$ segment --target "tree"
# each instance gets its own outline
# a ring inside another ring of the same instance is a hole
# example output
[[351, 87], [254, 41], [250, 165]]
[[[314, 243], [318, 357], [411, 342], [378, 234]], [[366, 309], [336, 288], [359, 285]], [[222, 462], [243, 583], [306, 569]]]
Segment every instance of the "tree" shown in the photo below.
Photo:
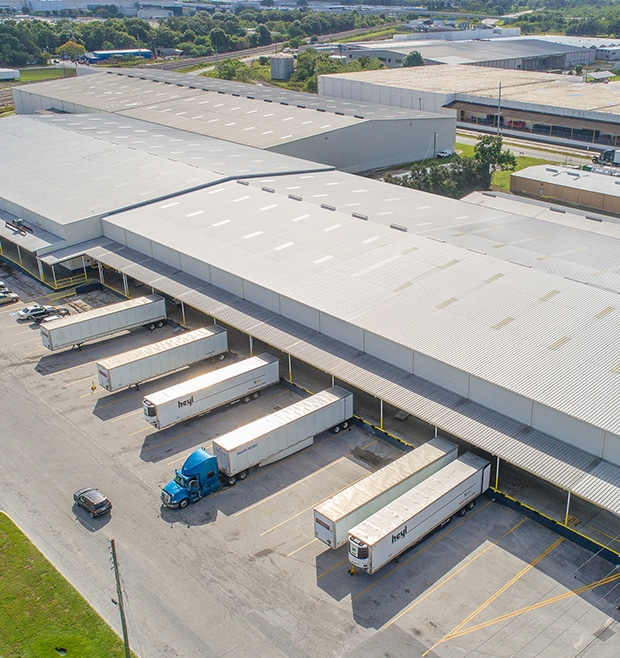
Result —
[[86, 52], [86, 50], [84, 46], [75, 42], [76, 41], [69, 40], [59, 47], [57, 48], [56, 53], [66, 59], [74, 60], [78, 58]]
[[421, 55], [418, 51], [413, 51], [408, 54], [404, 57], [402, 64], [403, 67], [409, 67], [422, 66], [424, 65], [424, 61]]
[[474, 148], [474, 159], [481, 165], [485, 165], [491, 173], [497, 169], [506, 170], [514, 170], [517, 164], [516, 158], [508, 149], [502, 150], [503, 140], [500, 135], [485, 135], [479, 137], [477, 143]]

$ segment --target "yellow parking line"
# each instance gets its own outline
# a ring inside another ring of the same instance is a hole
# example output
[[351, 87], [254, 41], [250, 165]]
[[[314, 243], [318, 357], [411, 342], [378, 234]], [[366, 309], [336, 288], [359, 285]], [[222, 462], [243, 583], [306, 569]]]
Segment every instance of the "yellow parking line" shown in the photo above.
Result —
[[153, 427], [149, 425], [148, 427], [144, 427], [144, 428], [130, 434], [129, 435], [130, 437], [141, 433], [145, 431], [147, 431]]
[[30, 343], [34, 342], [38, 340], [38, 337], [34, 336], [29, 339], [11, 343], [13, 346], [18, 345], [24, 344], [26, 343]]
[[524, 517], [500, 537], [500, 538], [486, 546], [486, 547], [448, 576], [442, 580], [434, 587], [426, 591], [411, 604], [402, 611], [395, 617], [385, 624], [384, 629], [395, 623], [404, 615], [446, 584], [474, 562], [481, 557], [488, 551], [495, 547], [510, 534], [520, 527], [526, 520]]
[[486, 608], [517, 581], [519, 580], [564, 541], [565, 537], [560, 537], [540, 554], [518, 573], [484, 602], [453, 629], [424, 653], [422, 655], [423, 657], [435, 649], [440, 644], [458, 636], [458, 634], [466, 625], [470, 621]]
[[234, 514], [235, 517], [245, 513], [266, 502], [286, 492], [297, 485], [302, 483], [337, 464], [345, 459], [345, 457], [342, 457], [331, 463], [299, 480], [267, 497], [240, 511]]
[[475, 631], [483, 629], [497, 623], [509, 620], [527, 612], [533, 611], [546, 606], [586, 592], [600, 586], [614, 582], [620, 579], [620, 573], [618, 573], [572, 590], [563, 593], [551, 598], [524, 607], [486, 621], [474, 626], [461, 630], [458, 634], [454, 634], [450, 639], [462, 636]]
[[492, 501], [488, 501], [486, 504], [479, 508], [474, 512], [465, 517], [458, 523], [437, 536], [433, 541], [429, 541], [429, 543], [421, 549], [417, 551], [407, 559], [401, 562], [394, 568], [385, 574], [375, 582], [364, 589], [351, 599], [351, 602], [353, 602], [375, 587], [381, 582], [387, 578], [396, 571], [406, 565], [416, 557], [422, 554], [437, 543], [442, 539], [452, 533], [467, 521], [471, 519], [492, 504]]
[[135, 415], [139, 413], [143, 413], [141, 409], [137, 409], [139, 410], [133, 410], [125, 414], [119, 416], [110, 420], [111, 423], [118, 422], [127, 418]]
[[68, 383], [64, 384], [65, 387], [72, 386], [76, 384], [81, 383], [88, 380], [93, 381], [93, 377], [91, 376], [86, 376]]
[[288, 557], [286, 558], [290, 557], [313, 543], [313, 542], [317, 541], [317, 540], [316, 536], [315, 538], [285, 556]]

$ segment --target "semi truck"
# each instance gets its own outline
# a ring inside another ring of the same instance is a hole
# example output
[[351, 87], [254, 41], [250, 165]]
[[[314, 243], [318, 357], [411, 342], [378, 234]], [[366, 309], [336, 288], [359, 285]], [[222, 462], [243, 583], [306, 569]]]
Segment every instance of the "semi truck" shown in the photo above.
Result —
[[279, 382], [279, 359], [266, 353], [261, 355], [249, 358], [211, 372], [199, 376], [147, 396], [143, 400], [143, 409], [144, 419], [159, 430], [197, 416], [205, 414], [219, 407], [230, 405], [242, 401], [246, 402], [258, 398], [260, 390]]
[[103, 337], [140, 326], [147, 326], [151, 328], [162, 325], [166, 320], [166, 310], [165, 299], [157, 295], [150, 295], [120, 302], [62, 318], [41, 326], [40, 330], [42, 343], [45, 347], [52, 351], [71, 346], [80, 348], [84, 342]]
[[176, 471], [174, 479], [163, 488], [161, 496], [162, 504], [169, 508], [185, 508], [188, 504], [216, 491], [223, 485], [232, 486], [239, 480], [245, 480], [251, 468], [265, 466], [299, 451], [312, 444], [315, 436], [328, 429], [346, 429], [353, 414], [353, 394], [337, 386], [302, 400], [274, 413], [236, 429], [213, 440], [214, 455], [204, 448], [199, 448], [190, 455], [180, 470]]
[[597, 155], [592, 158], [593, 163], [598, 164], [613, 166], [620, 166], [620, 150], [616, 149], [609, 149], [603, 151]]
[[178, 335], [171, 338], [110, 357], [97, 363], [98, 384], [111, 393], [134, 385], [138, 388], [141, 383], [150, 380], [208, 358], [218, 357], [222, 359], [228, 350], [227, 333], [224, 328], [214, 325]]
[[348, 534], [349, 530], [457, 458], [459, 446], [441, 437], [436, 437], [348, 487], [331, 498], [319, 504], [314, 510], [314, 522], [315, 536], [333, 549], [337, 549], [348, 542]]
[[371, 575], [420, 541], [435, 529], [447, 524], [455, 514], [464, 515], [467, 510], [473, 508], [476, 498], [489, 488], [490, 464], [487, 460], [472, 453], [466, 453], [437, 472], [349, 531], [348, 557], [353, 571], [357, 568]]

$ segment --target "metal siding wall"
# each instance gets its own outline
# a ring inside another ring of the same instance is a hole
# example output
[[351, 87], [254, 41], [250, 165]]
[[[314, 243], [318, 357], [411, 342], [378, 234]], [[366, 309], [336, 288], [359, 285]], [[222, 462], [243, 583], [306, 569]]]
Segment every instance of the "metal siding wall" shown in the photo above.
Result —
[[190, 256], [181, 254], [180, 265], [182, 271], [188, 274], [208, 283], [211, 283], [210, 267], [208, 264]]
[[368, 354], [374, 356], [387, 362], [410, 373], [413, 373], [413, 359], [414, 351], [406, 346], [399, 345], [395, 343], [368, 331], [364, 331], [364, 351]]
[[612, 463], [620, 466], [620, 436], [609, 433], [605, 433], [604, 438], [604, 442], [602, 458]]
[[603, 431], [593, 426], [570, 417], [558, 411], [534, 402], [533, 406], [532, 427], [596, 456], [601, 457], [603, 445]]
[[127, 245], [126, 230], [120, 226], [110, 223], [103, 221], [103, 233], [104, 237], [108, 238], [123, 245]]
[[474, 376], [470, 374], [469, 389], [469, 399], [482, 405], [514, 419], [526, 425], [529, 425], [532, 411], [532, 401], [525, 397]]
[[280, 311], [283, 316], [291, 319], [315, 330], [319, 331], [320, 320], [318, 311], [308, 306], [280, 295]]
[[152, 257], [152, 244], [151, 240], [142, 236], [139, 236], [134, 233], [127, 231], [126, 235], [127, 237], [127, 246], [132, 249], [150, 257]]
[[276, 313], [280, 314], [280, 307], [278, 294], [261, 286], [255, 284], [244, 279], [243, 284], [244, 298]]
[[320, 331], [324, 334], [336, 339], [363, 352], [363, 330], [344, 321], [324, 313], [320, 313]]
[[153, 258], [180, 270], [181, 268], [181, 264], [180, 255], [178, 251], [160, 243], [154, 243], [152, 246]]
[[243, 298], [243, 280], [238, 276], [231, 274], [213, 266], [211, 266], [211, 283], [214, 285], [240, 297]]
[[414, 358], [414, 374], [418, 376], [466, 398], [468, 395], [468, 377], [467, 373], [415, 351]]

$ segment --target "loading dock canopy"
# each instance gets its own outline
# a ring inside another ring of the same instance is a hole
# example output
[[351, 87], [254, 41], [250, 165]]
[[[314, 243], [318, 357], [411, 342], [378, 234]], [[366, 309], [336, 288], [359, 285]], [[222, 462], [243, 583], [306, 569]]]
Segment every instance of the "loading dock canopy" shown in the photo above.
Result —
[[106, 241], [98, 246], [84, 244], [84, 254], [206, 314], [278, 349], [414, 416], [493, 455], [615, 514], [620, 514], [620, 468], [592, 455], [510, 419], [302, 325], [112, 241]]

